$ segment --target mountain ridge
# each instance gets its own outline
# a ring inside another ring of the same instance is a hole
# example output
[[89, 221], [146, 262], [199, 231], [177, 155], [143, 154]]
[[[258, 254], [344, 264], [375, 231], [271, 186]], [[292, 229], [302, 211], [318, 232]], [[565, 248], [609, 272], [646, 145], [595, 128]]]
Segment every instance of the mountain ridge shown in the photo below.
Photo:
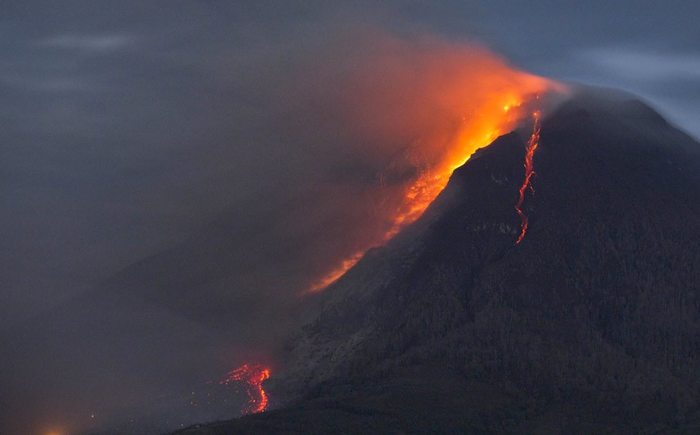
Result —
[[[700, 266], [695, 257], [700, 244], [699, 144], [671, 126], [645, 104], [628, 99], [607, 99], [588, 93], [572, 98], [543, 120], [540, 145], [534, 157], [534, 196], [526, 197], [524, 209], [531, 223], [523, 242], [514, 247], [520, 223], [514, 207], [523, 171], [524, 141], [516, 133], [502, 136], [455, 171], [446, 189], [416, 224], [382, 248], [372, 252], [325, 293], [319, 318], [305, 326], [288, 346], [281, 371], [268, 382], [271, 398], [289, 396], [288, 408], [230, 422], [227, 429], [261, 433], [265, 430], [298, 431], [315, 419], [318, 432], [343, 433], [343, 424], [365, 426], [374, 432], [419, 433], [430, 431], [489, 433], [498, 432], [584, 432], [648, 433], [694, 426], [700, 419], [698, 373], [700, 369]], [[441, 398], [444, 414], [428, 399], [418, 399], [413, 406], [403, 403], [406, 394], [432, 398], [431, 391]], [[470, 397], [476, 390], [486, 398], [478, 407]], [[204, 430], [185, 433], [216, 433]]]

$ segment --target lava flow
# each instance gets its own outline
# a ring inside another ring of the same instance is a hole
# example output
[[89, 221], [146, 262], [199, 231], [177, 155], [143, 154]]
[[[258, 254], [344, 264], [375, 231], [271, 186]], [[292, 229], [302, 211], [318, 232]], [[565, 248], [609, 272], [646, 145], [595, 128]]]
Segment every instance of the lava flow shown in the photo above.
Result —
[[[446, 186], [453, 171], [464, 164], [477, 149], [487, 146], [499, 136], [513, 130], [523, 118], [522, 110], [526, 96], [512, 93], [498, 96], [493, 103], [484, 106], [476, 120], [472, 120], [458, 136], [455, 144], [435, 167], [425, 169], [420, 175], [403, 193], [403, 201], [394, 211], [390, 225], [374, 246], [383, 245], [404, 228], [418, 219], [437, 196]], [[332, 284], [361, 259], [369, 247], [354, 253], [341, 261], [338, 266], [312, 285], [306, 292], [318, 292]], [[537, 136], [533, 135], [526, 162], [527, 169], [525, 186], [529, 185], [529, 181], [532, 174], [532, 154], [539, 138], [539, 130], [537, 130]], [[524, 228], [521, 239], [527, 226], [527, 219], [518, 207], [518, 212], [523, 218]], [[521, 206], [523, 191], [517, 207]], [[545, 87], [543, 83], [535, 82], [540, 86]], [[533, 99], [540, 98], [532, 94]], [[539, 129], [538, 122], [535, 127]]]
[[520, 243], [524, 237], [528, 228], [529, 220], [527, 215], [523, 212], [522, 207], [524, 201], [525, 193], [529, 188], [534, 195], [534, 189], [531, 183], [531, 178], [535, 173], [533, 167], [533, 159], [534, 153], [538, 146], [540, 137], [540, 112], [533, 112], [534, 122], [533, 132], [527, 144], [525, 161], [524, 165], [525, 171], [524, 181], [519, 190], [519, 197], [514, 209], [516, 210], [521, 219], [521, 232], [515, 243], [516, 245]]
[[263, 381], [270, 378], [270, 370], [260, 365], [251, 365], [245, 364], [228, 373], [227, 378], [220, 382], [221, 385], [227, 385], [233, 382], [241, 382], [246, 384], [247, 392], [249, 399], [249, 408], [242, 410], [243, 414], [264, 412], [268, 405], [268, 397], [262, 386]]
[[367, 133], [360, 138], [381, 148], [383, 143], [396, 144], [390, 161], [379, 169], [378, 179], [394, 180], [385, 186], [380, 182], [377, 189], [385, 189], [374, 210], [377, 217], [371, 228], [357, 232], [359, 242], [348, 242], [349, 249], [343, 253], [307, 288], [306, 293], [321, 291], [337, 280], [358, 262], [370, 248], [384, 245], [394, 236], [419, 218], [447, 184], [453, 171], [464, 164], [477, 149], [487, 146], [500, 136], [514, 130], [530, 113], [539, 96], [565, 90], [563, 85], [516, 70], [494, 55], [483, 50], [473, 48], [466, 50], [429, 46], [423, 51], [415, 51], [394, 43], [400, 50], [379, 50], [381, 57], [367, 61], [369, 72], [360, 74], [347, 84], [353, 88], [353, 95], [362, 96], [362, 104], [344, 107], [346, 116], [352, 119], [356, 128]]

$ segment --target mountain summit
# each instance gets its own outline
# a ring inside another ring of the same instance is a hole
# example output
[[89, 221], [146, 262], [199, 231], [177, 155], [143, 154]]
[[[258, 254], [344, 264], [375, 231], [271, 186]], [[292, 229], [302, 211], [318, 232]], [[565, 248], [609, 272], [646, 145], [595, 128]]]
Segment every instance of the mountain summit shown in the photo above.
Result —
[[607, 96], [605, 91], [583, 91], [543, 119], [539, 146], [534, 155], [534, 177], [521, 210], [530, 218], [528, 232], [518, 245], [521, 221], [514, 207], [523, 181], [526, 134], [512, 133], [502, 136], [454, 172], [447, 187], [421, 218], [384, 247], [373, 250], [321, 296], [320, 313], [287, 344], [283, 365], [268, 383], [271, 400], [282, 409], [184, 432], [195, 434], [225, 433], [229, 431], [331, 433], [373, 432], [394, 433], [675, 433], [700, 424], [700, 316], [700, 144], [673, 127], [646, 105], [626, 95]]

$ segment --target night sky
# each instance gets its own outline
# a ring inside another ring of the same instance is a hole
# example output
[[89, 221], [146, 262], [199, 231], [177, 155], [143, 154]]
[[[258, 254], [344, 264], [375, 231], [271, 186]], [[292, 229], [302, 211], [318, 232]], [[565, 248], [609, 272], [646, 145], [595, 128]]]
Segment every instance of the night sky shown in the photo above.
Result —
[[[327, 114], [300, 104], [285, 89], [298, 86], [298, 93], [320, 93], [325, 85], [304, 79], [306, 73], [327, 64], [341, 65], [346, 56], [356, 59], [387, 35], [408, 42], [425, 36], [448, 43], [483, 46], [521, 70], [553, 79], [620, 88], [641, 96], [679, 128], [700, 138], [700, 4], [695, 0], [641, 1], [385, 1], [335, 2], [331, 1], [235, 2], [221, 0], [163, 1], [4, 1], [0, 5], [0, 290], [0, 331], [12, 328], [91, 288], [129, 264], [189, 240], [223, 215], [277, 229], [259, 240], [254, 237], [230, 248], [246, 253], [252, 244], [274, 245], [294, 237], [286, 246], [324, 243], [333, 233], [295, 237], [300, 211], [279, 212], [287, 202], [311, 196], [342, 197], [344, 190], [373, 173], [375, 161], [356, 156], [353, 149], [362, 138], [352, 133], [350, 123], [337, 121], [343, 114]], [[307, 207], [323, 223], [327, 201]], [[315, 258], [299, 247], [303, 261], [312, 265]], [[261, 264], [259, 273], [275, 266]]]

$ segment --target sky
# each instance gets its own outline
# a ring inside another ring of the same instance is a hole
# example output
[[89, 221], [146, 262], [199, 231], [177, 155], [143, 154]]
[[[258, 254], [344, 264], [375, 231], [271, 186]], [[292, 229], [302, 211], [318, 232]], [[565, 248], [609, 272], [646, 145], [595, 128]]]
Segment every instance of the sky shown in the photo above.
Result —
[[[4, 1], [0, 3], [0, 247], [0, 332], [22, 325], [81, 294], [88, 293], [132, 263], [165, 252], [177, 259], [180, 252], [195, 252], [207, 243], [217, 247], [223, 233], [231, 234], [226, 247], [240, 266], [230, 288], [252, 287], [245, 297], [260, 294], [279, 299], [279, 279], [259, 284], [284, 266], [291, 287], [305, 280], [331, 248], [345, 249], [349, 221], [371, 226], [373, 209], [355, 200], [366, 196], [374, 174], [401, 146], [375, 147], [376, 138], [400, 141], [373, 130], [355, 131], [348, 116], [356, 106], [333, 106], [329, 101], [349, 98], [329, 81], [349, 84], [358, 72], [353, 68], [396, 41], [420, 52], [426, 47], [467, 46], [490, 51], [522, 71], [554, 79], [624, 89], [642, 97], [682, 130], [700, 138], [700, 29], [697, 25], [700, 5], [696, 0], [642, 1], [381, 1], [338, 2], [334, 1], [236, 2], [221, 0], [118, 1]], [[226, 294], [201, 310], [205, 313], [230, 296]], [[197, 311], [187, 321], [202, 317]]]

